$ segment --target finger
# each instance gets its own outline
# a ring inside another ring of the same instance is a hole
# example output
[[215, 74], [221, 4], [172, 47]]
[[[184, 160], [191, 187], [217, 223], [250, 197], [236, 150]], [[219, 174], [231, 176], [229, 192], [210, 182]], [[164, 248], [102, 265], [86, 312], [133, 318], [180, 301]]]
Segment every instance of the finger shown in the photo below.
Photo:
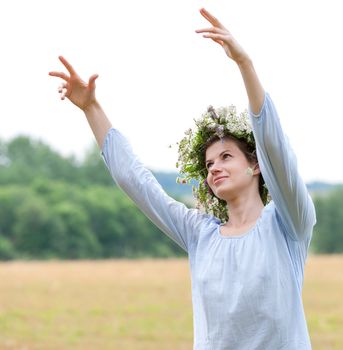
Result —
[[196, 32], [197, 33], [203, 33], [207, 32], [223, 34], [228, 34], [230, 33], [226, 30], [216, 27], [212, 27], [210, 28], [197, 29]]
[[63, 98], [65, 97], [68, 90], [67, 84], [63, 84], [58, 87], [58, 91], [60, 95], [61, 99], [65, 99]]
[[92, 75], [89, 79], [88, 85], [91, 90], [95, 88], [95, 81], [98, 77], [98, 74], [93, 74], [95, 75]]
[[216, 39], [211, 38], [212, 40], [221, 46], [225, 45], [224, 44], [224, 42], [222, 40]]
[[206, 19], [212, 23], [212, 22], [219, 23], [220, 23], [218, 19], [215, 17], [208, 11], [204, 8], [201, 8], [200, 11], [201, 15]]
[[62, 72], [61, 72], [51, 71], [53, 72], [49, 72], [50, 77], [51, 76], [58, 77], [66, 81], [69, 81], [69, 76]]
[[225, 36], [210, 34], [208, 35], [203, 35], [204, 38], [208, 38], [212, 40], [218, 44], [223, 47], [224, 45], [225, 40], [223, 40], [227, 38]]
[[68, 89], [68, 84], [66, 83], [61, 84], [58, 88], [58, 92], [61, 93], [64, 89]]
[[201, 8], [200, 11], [201, 15], [207, 20], [214, 26], [216, 26], [221, 28], [225, 28], [221, 23], [220, 21], [204, 8]]
[[219, 34], [214, 34], [210, 33], [208, 34], [204, 34], [203, 37], [205, 38], [209, 38], [215, 41], [217, 40], [223, 42], [226, 40], [227, 42], [227, 36]]
[[61, 62], [66, 68], [70, 74], [71, 75], [76, 75], [76, 72], [72, 66], [63, 56], [59, 56], [59, 59]]
[[214, 39], [212, 38], [213, 41], [217, 43], [221, 46], [225, 45], [224, 44], [224, 42], [220, 40], [216, 39]]
[[67, 89], [65, 89], [61, 92], [60, 97], [60, 99], [63, 100], [65, 99], [67, 91]]
[[213, 41], [217, 43], [221, 46], [225, 45], [224, 44], [224, 41], [222, 40], [217, 39], [212, 37], [203, 35], [203, 37], [212, 39]]

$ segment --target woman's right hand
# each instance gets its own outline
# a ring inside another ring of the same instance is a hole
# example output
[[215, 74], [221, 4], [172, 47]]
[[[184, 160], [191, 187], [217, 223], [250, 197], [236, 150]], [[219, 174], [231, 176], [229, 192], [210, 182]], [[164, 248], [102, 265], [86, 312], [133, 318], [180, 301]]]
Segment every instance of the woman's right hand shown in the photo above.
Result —
[[200, 9], [200, 14], [213, 26], [210, 28], [198, 29], [195, 33], [203, 33], [203, 38], [210, 38], [221, 46], [222, 46], [227, 56], [240, 65], [250, 61], [250, 59], [248, 55], [229, 31], [221, 22], [208, 11], [205, 8]]
[[67, 97], [70, 101], [82, 110], [85, 111], [94, 104], [96, 103], [95, 90], [95, 81], [98, 77], [97, 73], [93, 75], [89, 78], [88, 83], [87, 83], [81, 79], [69, 62], [63, 57], [59, 55], [59, 59], [65, 67], [69, 73], [69, 77], [66, 73], [62, 72], [53, 71], [48, 73], [51, 76], [58, 77], [64, 80], [64, 81], [57, 91], [60, 93], [60, 97], [63, 101]]

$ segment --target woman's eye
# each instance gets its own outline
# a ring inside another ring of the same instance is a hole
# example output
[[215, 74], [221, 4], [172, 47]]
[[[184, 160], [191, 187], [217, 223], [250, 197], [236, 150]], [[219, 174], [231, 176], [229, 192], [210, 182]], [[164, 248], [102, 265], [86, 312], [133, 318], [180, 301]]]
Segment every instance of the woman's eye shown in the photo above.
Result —
[[206, 164], [207, 169], [208, 169], [214, 164], [210, 162]]
[[223, 155], [224, 160], [225, 159], [229, 158], [232, 156], [230, 154], [226, 153]]

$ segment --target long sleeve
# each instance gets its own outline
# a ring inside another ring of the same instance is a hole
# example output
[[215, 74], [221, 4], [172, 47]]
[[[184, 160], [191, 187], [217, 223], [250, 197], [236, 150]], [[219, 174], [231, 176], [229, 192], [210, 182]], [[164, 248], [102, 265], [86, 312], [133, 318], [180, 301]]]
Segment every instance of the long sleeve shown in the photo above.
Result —
[[132, 150], [128, 141], [118, 130], [111, 128], [106, 136], [103, 147], [102, 152], [105, 162], [113, 178], [117, 184], [136, 204], [152, 222], [171, 238], [182, 248], [188, 252], [191, 244], [195, 244], [202, 224], [208, 220], [209, 216], [196, 209], [189, 209], [183, 204], [175, 200], [167, 195], [150, 171], [144, 167]]
[[250, 110], [250, 114], [256, 143], [257, 153], [260, 169], [281, 221], [285, 228], [285, 232], [294, 240], [301, 240], [307, 238], [311, 235], [313, 227], [316, 221], [314, 205], [308, 193], [306, 186], [298, 172], [296, 157], [290, 145], [286, 136], [284, 135], [276, 109], [269, 95], [266, 93], [263, 105], [259, 114], [255, 115]]

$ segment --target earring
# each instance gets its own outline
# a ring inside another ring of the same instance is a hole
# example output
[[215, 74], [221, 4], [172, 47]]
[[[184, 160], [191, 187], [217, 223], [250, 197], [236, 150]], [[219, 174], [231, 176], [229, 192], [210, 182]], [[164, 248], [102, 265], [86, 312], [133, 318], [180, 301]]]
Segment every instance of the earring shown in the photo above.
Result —
[[246, 171], [246, 174], [250, 176], [253, 176], [254, 172], [253, 174], [253, 169], [250, 167], [248, 167]]

